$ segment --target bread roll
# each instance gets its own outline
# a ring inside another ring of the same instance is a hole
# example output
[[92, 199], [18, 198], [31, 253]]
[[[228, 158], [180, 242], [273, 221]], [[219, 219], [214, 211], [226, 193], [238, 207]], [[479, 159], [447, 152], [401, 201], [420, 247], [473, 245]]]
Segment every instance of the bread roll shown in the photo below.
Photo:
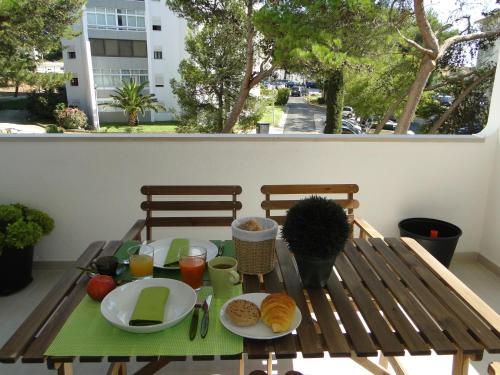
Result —
[[294, 321], [296, 310], [296, 305], [294, 300], [285, 293], [276, 293], [268, 295], [262, 302], [260, 308], [263, 322], [271, 328], [276, 333], [284, 332], [289, 330], [293, 321]]
[[235, 325], [240, 326], [248, 326], [255, 325], [259, 321], [260, 317], [260, 311], [257, 305], [247, 300], [237, 299], [228, 304], [226, 308], [225, 312], [229, 318]]

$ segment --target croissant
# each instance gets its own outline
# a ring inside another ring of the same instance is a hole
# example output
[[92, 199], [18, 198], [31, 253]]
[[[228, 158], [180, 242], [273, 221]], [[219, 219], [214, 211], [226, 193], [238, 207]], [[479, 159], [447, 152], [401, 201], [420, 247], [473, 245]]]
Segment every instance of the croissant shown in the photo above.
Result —
[[260, 309], [261, 309], [261, 317], [264, 323], [270, 327], [275, 333], [284, 332], [290, 329], [290, 327], [295, 317], [296, 307], [295, 301], [285, 293], [275, 293], [269, 295], [262, 301]]

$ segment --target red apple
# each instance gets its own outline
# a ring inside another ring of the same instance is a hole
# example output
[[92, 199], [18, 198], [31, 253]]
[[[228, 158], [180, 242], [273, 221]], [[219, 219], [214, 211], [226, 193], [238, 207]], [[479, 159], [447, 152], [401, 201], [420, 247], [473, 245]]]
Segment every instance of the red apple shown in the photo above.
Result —
[[96, 275], [90, 279], [87, 285], [86, 290], [88, 295], [93, 299], [97, 301], [102, 301], [103, 298], [116, 287], [116, 284], [111, 276], [103, 275]]

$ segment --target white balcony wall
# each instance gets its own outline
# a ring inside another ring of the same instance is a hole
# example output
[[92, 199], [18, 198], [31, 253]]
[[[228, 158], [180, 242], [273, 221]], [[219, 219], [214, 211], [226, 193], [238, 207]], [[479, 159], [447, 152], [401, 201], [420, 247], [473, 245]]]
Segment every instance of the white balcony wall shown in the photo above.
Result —
[[[259, 215], [262, 196], [259, 190], [262, 184], [301, 183], [357, 183], [360, 187], [358, 198], [361, 203], [359, 213], [387, 236], [397, 236], [397, 222], [403, 218], [417, 216], [441, 218], [458, 224], [465, 231], [457, 251], [478, 251], [483, 230], [483, 221], [492, 165], [492, 155], [497, 144], [491, 138], [483, 142], [398, 141], [388, 142], [298, 140], [284, 139], [245, 139], [172, 137], [163, 139], [145, 138], [57, 138], [2, 139], [0, 146], [1, 203], [20, 202], [47, 211], [56, 220], [56, 230], [37, 247], [36, 255], [38, 260], [71, 260], [76, 258], [90, 241], [119, 239], [137, 218], [144, 217], [139, 208], [141, 197], [139, 190], [142, 184], [241, 184], [244, 192], [241, 197], [244, 208], [241, 215]], [[229, 229], [170, 231], [172, 235], [187, 234], [202, 238], [230, 238]]]
[[[120, 239], [136, 219], [145, 217], [138, 207], [142, 198], [138, 189], [145, 184], [238, 184], [243, 187], [241, 215], [262, 215], [260, 186], [264, 184], [311, 183], [356, 183], [361, 187], [357, 197], [362, 202], [358, 214], [366, 219], [386, 236], [398, 236], [397, 223], [403, 218], [421, 216], [444, 219], [460, 226], [464, 233], [457, 248], [458, 252], [479, 252], [500, 266], [500, 172], [500, 141], [498, 131], [500, 123], [500, 106], [494, 104], [491, 109], [488, 125], [481, 137], [469, 136], [414, 137], [402, 136], [264, 136], [197, 136], [181, 135], [163, 136], [141, 135], [52, 135], [38, 136], [0, 135], [0, 203], [20, 202], [46, 211], [55, 219], [56, 227], [53, 233], [42, 240], [37, 247], [36, 256], [38, 260], [74, 260], [92, 240]], [[228, 228], [170, 230], [156, 235], [187, 235], [207, 239], [232, 237]], [[496, 79], [491, 103], [500, 103], [500, 79]]]

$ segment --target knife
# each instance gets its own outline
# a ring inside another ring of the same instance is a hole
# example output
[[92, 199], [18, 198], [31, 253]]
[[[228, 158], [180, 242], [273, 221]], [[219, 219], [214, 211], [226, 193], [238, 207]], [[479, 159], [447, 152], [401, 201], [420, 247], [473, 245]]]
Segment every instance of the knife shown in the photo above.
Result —
[[194, 311], [191, 320], [189, 332], [189, 337], [191, 341], [195, 338], [198, 326], [199, 309], [202, 308], [203, 304], [203, 298], [199, 292], [198, 294], [196, 303], [194, 307]]
[[200, 333], [202, 338], [205, 338], [208, 332], [209, 324], [209, 310], [212, 297], [212, 295], [209, 295], [205, 300], [203, 304], [203, 308], [204, 314], [202, 319]]

